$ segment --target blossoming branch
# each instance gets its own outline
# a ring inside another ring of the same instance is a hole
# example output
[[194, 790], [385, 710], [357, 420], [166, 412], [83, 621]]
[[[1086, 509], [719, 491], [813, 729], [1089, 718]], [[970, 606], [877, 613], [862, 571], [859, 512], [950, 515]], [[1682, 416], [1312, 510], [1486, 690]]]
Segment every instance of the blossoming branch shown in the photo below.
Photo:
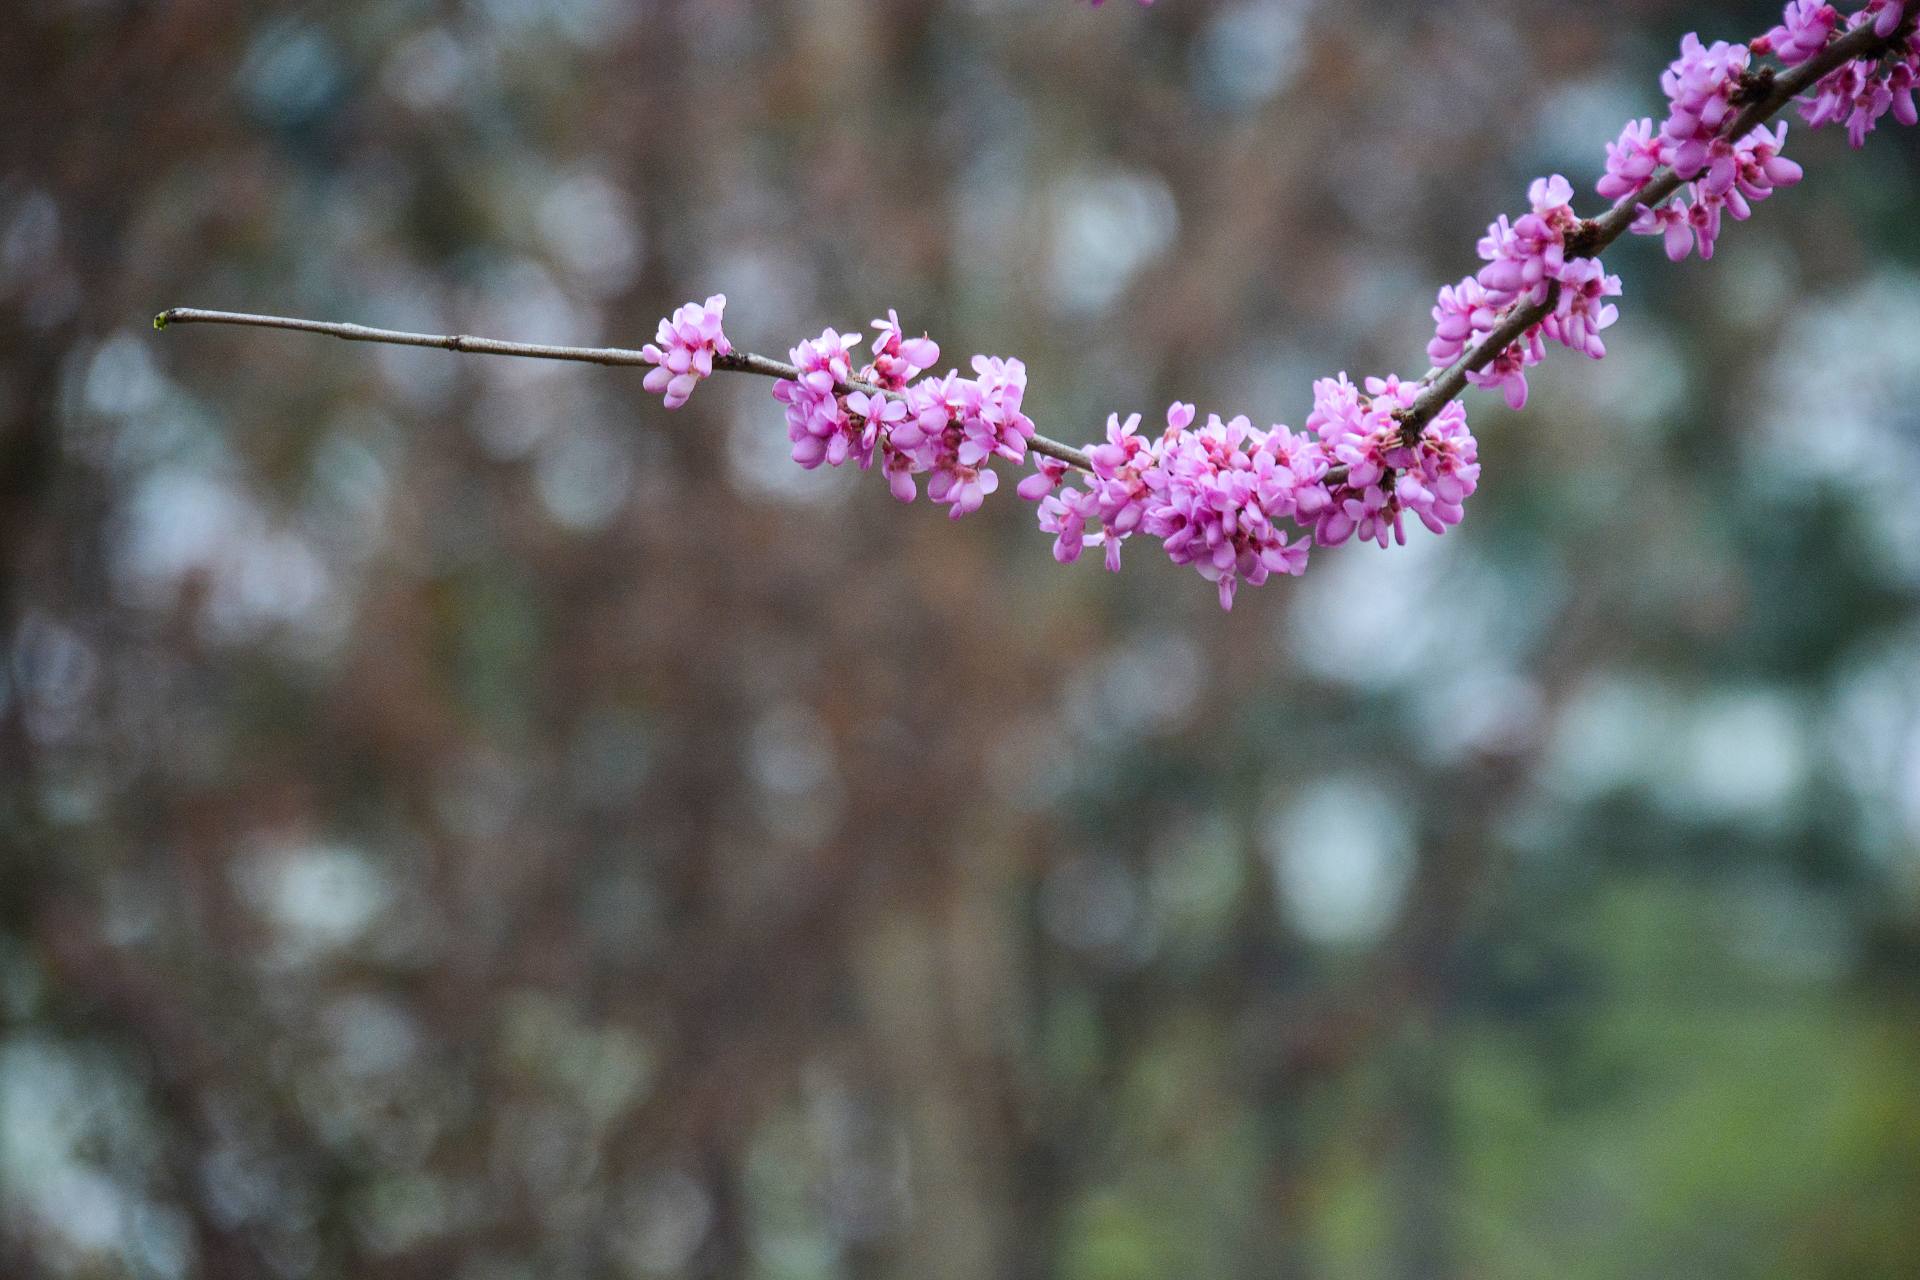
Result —
[[830, 328], [792, 348], [789, 363], [737, 351], [723, 330], [724, 295], [679, 307], [641, 350], [543, 346], [193, 309], [165, 311], [154, 323], [225, 323], [296, 329], [349, 339], [648, 368], [643, 387], [676, 409], [716, 370], [771, 376], [797, 464], [878, 468], [899, 500], [913, 502], [924, 477], [928, 497], [956, 518], [977, 510], [1000, 484], [992, 461], [1037, 462], [1017, 492], [1032, 501], [1062, 563], [1098, 546], [1108, 569], [1120, 569], [1124, 544], [1141, 533], [1215, 585], [1223, 608], [1231, 608], [1239, 583], [1304, 572], [1312, 546], [1405, 542], [1408, 514], [1438, 534], [1460, 521], [1480, 474], [1477, 446], [1458, 397], [1468, 384], [1498, 390], [1515, 410], [1527, 402], [1527, 373], [1554, 344], [1601, 359], [1622, 286], [1598, 255], [1623, 234], [1660, 235], [1669, 258], [1711, 258], [1726, 219], [1745, 220], [1775, 189], [1800, 182], [1802, 167], [1783, 156], [1788, 126], [1765, 123], [1794, 99], [1810, 127], [1842, 123], [1856, 149], [1884, 116], [1914, 125], [1920, 56], [1914, 0], [1871, 0], [1847, 16], [1820, 0], [1791, 0], [1777, 26], [1747, 44], [1705, 43], [1690, 33], [1661, 79], [1667, 114], [1630, 121], [1607, 147], [1597, 193], [1614, 204], [1592, 219], [1574, 212], [1572, 184], [1558, 174], [1533, 181], [1525, 214], [1498, 217], [1478, 244], [1479, 271], [1439, 290], [1427, 354], [1434, 367], [1415, 383], [1390, 375], [1353, 382], [1343, 373], [1314, 383], [1314, 406], [1301, 431], [1210, 414], [1201, 426], [1193, 404], [1172, 404], [1159, 433], [1140, 434], [1140, 415], [1110, 415], [1104, 442], [1078, 449], [1040, 435], [1022, 409], [1027, 373], [1021, 360], [976, 354], [970, 376], [934, 373], [941, 350], [928, 336], [910, 337], [891, 310], [868, 342]]

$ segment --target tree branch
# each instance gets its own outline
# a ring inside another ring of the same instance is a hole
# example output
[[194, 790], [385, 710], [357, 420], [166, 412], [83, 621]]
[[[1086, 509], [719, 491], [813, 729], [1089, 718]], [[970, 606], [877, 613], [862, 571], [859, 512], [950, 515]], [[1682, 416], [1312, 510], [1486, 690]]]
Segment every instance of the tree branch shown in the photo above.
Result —
[[[651, 366], [639, 350], [522, 343], [463, 335], [427, 335], [352, 324], [176, 307], [158, 314], [153, 324], [160, 330], [171, 324], [204, 323], [262, 327], [323, 334], [347, 340], [444, 349], [452, 351], [623, 366]], [[1879, 56], [1910, 35], [1918, 15], [1910, 14], [1890, 36], [1879, 37], [1869, 22], [1847, 32], [1808, 61], [1780, 73], [1764, 70], [1748, 75], [1752, 101], [1719, 135], [1734, 140], [1744, 137], [1821, 78], [1850, 60]], [[1410, 444], [1441, 409], [1466, 389], [1470, 374], [1479, 372], [1549, 314], [1555, 302], [1554, 289], [1542, 300], [1511, 308], [1493, 330], [1448, 367], [1429, 370], [1413, 404], [1396, 415]], [[1600, 217], [1583, 220], [1567, 247], [1576, 256], [1595, 257], [1627, 231], [1642, 207], [1659, 207], [1687, 182], [1670, 168], [1661, 168], [1640, 192], [1625, 196]], [[753, 353], [715, 356], [714, 368], [794, 381], [799, 373], [792, 365]], [[1037, 434], [1028, 441], [1029, 449], [1086, 472], [1093, 470], [1087, 452]], [[901, 398], [902, 394], [854, 379], [840, 389]]]

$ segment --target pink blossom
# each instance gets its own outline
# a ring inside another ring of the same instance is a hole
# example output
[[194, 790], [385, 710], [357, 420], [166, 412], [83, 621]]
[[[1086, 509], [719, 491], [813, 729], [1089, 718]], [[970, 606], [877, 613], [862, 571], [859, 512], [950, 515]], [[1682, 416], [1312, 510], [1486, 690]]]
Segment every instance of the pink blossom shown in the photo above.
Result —
[[916, 477], [927, 475], [927, 495], [956, 518], [976, 510], [999, 485], [989, 463], [994, 456], [1022, 462], [1035, 427], [1022, 410], [1027, 372], [1020, 361], [977, 355], [972, 362], [976, 378], [920, 376], [939, 356], [939, 348], [929, 337], [907, 338], [895, 311], [885, 318], [873, 321], [872, 362], [855, 368], [857, 337], [828, 328], [819, 338], [803, 342], [791, 352], [798, 378], [777, 380], [772, 393], [785, 407], [793, 458], [804, 467], [839, 466], [852, 459], [865, 471], [878, 461], [893, 495], [907, 503], [918, 496]]
[[1705, 192], [1697, 192], [1697, 197], [1691, 205], [1685, 208], [1686, 219], [1695, 241], [1699, 254], [1703, 261], [1712, 258], [1721, 227], [1721, 210], [1729, 206], [1727, 202], [1709, 199]]
[[[1466, 375], [1473, 384], [1501, 388], [1512, 408], [1524, 406], [1527, 390], [1524, 370], [1544, 357], [1543, 335], [1593, 355], [1605, 351], [1596, 334], [1617, 318], [1617, 309], [1595, 299], [1619, 294], [1618, 277], [1607, 276], [1595, 260], [1567, 256], [1567, 242], [1585, 225], [1571, 207], [1572, 186], [1563, 176], [1538, 178], [1528, 188], [1532, 211], [1513, 222], [1499, 217], [1477, 247], [1487, 265], [1472, 279], [1442, 289], [1432, 313], [1437, 325], [1427, 353], [1437, 365], [1449, 364], [1493, 332], [1513, 307], [1543, 303], [1558, 284], [1556, 307], [1545, 325], [1535, 325], [1485, 366]], [[1636, 142], [1632, 126], [1609, 151], [1617, 157]], [[1638, 173], [1638, 163], [1622, 169]]]
[[1677, 262], [1685, 259], [1692, 250], [1694, 242], [1686, 203], [1676, 198], [1659, 207], [1640, 206], [1636, 217], [1629, 229], [1637, 235], [1663, 235], [1666, 254], [1670, 260]]
[[796, 380], [779, 380], [773, 386], [772, 396], [784, 405], [793, 460], [810, 470], [824, 463], [836, 467], [855, 456], [863, 467], [871, 465], [875, 433], [868, 422], [856, 428], [840, 390], [853, 380], [852, 353], [858, 338], [827, 328], [818, 339], [806, 340], [791, 351], [791, 359], [801, 376]]
[[1416, 388], [1397, 380], [1367, 379], [1365, 396], [1343, 375], [1314, 383], [1315, 407], [1307, 422], [1329, 459], [1345, 469], [1345, 475], [1337, 477], [1330, 467], [1297, 492], [1294, 503], [1299, 521], [1311, 524], [1315, 541], [1324, 546], [1338, 546], [1356, 535], [1386, 546], [1390, 537], [1405, 538], [1399, 522], [1399, 507], [1392, 493], [1395, 477], [1392, 456], [1400, 444], [1401, 426], [1393, 412], [1411, 403]]
[[[1043, 530], [1057, 533], [1055, 555], [1065, 563], [1076, 558], [1084, 545], [1104, 545], [1107, 568], [1117, 571], [1121, 564], [1121, 545], [1139, 529], [1152, 491], [1145, 475], [1160, 465], [1160, 451], [1167, 443], [1186, 431], [1194, 416], [1193, 406], [1176, 403], [1168, 409], [1166, 430], [1158, 441], [1149, 441], [1138, 434], [1140, 415], [1132, 414], [1122, 423], [1117, 414], [1109, 415], [1106, 442], [1088, 449], [1093, 471], [1083, 478], [1085, 489], [1066, 489], [1056, 497], [1044, 497], [1040, 517]], [[1030, 480], [1020, 488], [1024, 497], [1046, 492]], [[1097, 521], [1100, 529], [1088, 532], [1088, 524]], [[1041, 475], [1050, 473], [1043, 460]]]
[[[1160, 464], [1159, 449], [1138, 435], [1139, 415], [1133, 414], [1123, 424], [1116, 415], [1109, 415], [1106, 442], [1088, 451], [1094, 472], [1088, 484], [1092, 512], [1101, 522], [1100, 542], [1104, 546], [1107, 568], [1117, 571], [1121, 563], [1121, 545], [1140, 527], [1150, 489], [1144, 475]], [[1176, 403], [1168, 408], [1166, 429], [1161, 444], [1185, 431], [1194, 417], [1194, 406]]]
[[[889, 438], [909, 417], [909, 406], [904, 400], [882, 393], [870, 393], [856, 390], [846, 395], [844, 403], [851, 417], [857, 418], [858, 438], [857, 451], [862, 469], [871, 467], [875, 454], [875, 446], [881, 438]], [[910, 492], [904, 500], [912, 501]]]
[[1088, 522], [1096, 517], [1092, 496], [1087, 490], [1069, 488], [1056, 495], [1050, 495], [1040, 499], [1039, 524], [1042, 531], [1056, 534], [1053, 550], [1054, 558], [1061, 563], [1072, 563], [1078, 559], [1088, 539]]
[[1399, 473], [1393, 487], [1394, 500], [1403, 509], [1411, 511], [1434, 533], [1439, 534], [1464, 518], [1464, 500], [1475, 491], [1480, 473], [1476, 442], [1468, 427], [1464, 406], [1451, 400], [1423, 428], [1416, 445], [1396, 447], [1390, 458]]
[[960, 465], [935, 471], [928, 481], [927, 489], [930, 500], [949, 506], [949, 516], [955, 520], [978, 510], [986, 497], [997, 490], [998, 474], [989, 468]]
[[1017, 463], [1025, 460], [1026, 442], [1035, 434], [1033, 422], [1022, 411], [1027, 376], [1023, 361], [976, 354], [971, 363], [977, 378], [956, 383], [963, 441], [958, 452], [961, 462], [974, 466], [995, 455]]
[[894, 496], [904, 502], [912, 502], [918, 493], [913, 477], [944, 467], [952, 469], [955, 446], [954, 410], [948, 399], [948, 388], [958, 375], [949, 373], [945, 378], [926, 378], [909, 386], [904, 393], [905, 417], [887, 433], [883, 468]]
[[1040, 501], [1055, 491], [1059, 487], [1069, 470], [1067, 463], [1051, 456], [1039, 456], [1036, 463], [1037, 471], [1018, 484], [1016, 491], [1021, 498], [1032, 501]]
[[[1721, 227], [1723, 212], [1738, 221], [1751, 217], [1751, 205], [1767, 198], [1777, 186], [1795, 185], [1804, 176], [1800, 165], [1780, 155], [1788, 128], [1783, 121], [1776, 129], [1758, 126], [1736, 145], [1717, 138], [1713, 150], [1715, 158], [1708, 177], [1685, 186], [1684, 194], [1655, 210], [1642, 205], [1629, 230], [1642, 235], [1663, 235], [1669, 259], [1681, 261], [1697, 246], [1703, 259], [1711, 258]], [[1715, 177], [1724, 161], [1724, 180]]]
[[1557, 174], [1551, 179], [1536, 180], [1531, 189], [1535, 210], [1510, 223], [1504, 214], [1493, 223], [1478, 245], [1479, 255], [1488, 263], [1476, 275], [1493, 305], [1503, 307], [1518, 301], [1539, 302], [1565, 263], [1565, 235], [1577, 222], [1570, 210], [1571, 186]]
[[1306, 429], [1326, 441], [1332, 441], [1356, 428], [1365, 411], [1359, 388], [1343, 372], [1333, 377], [1317, 379], [1312, 385], [1313, 409], [1306, 421]]
[[1230, 609], [1240, 583], [1260, 584], [1273, 573], [1298, 574], [1305, 569], [1311, 539], [1288, 537], [1282, 523], [1311, 524], [1298, 510], [1303, 495], [1314, 493], [1326, 505], [1323, 485], [1329, 458], [1324, 441], [1278, 426], [1261, 433], [1243, 416], [1224, 422], [1215, 414], [1196, 431], [1194, 406], [1177, 402], [1168, 408], [1166, 429], [1152, 440], [1139, 434], [1140, 415], [1109, 416], [1106, 441], [1088, 449], [1093, 470], [1080, 487], [1062, 483], [1064, 473], [1046, 465], [1021, 488], [1024, 495], [1040, 500], [1040, 528], [1055, 534], [1054, 555], [1061, 562], [1075, 561], [1086, 546], [1104, 545], [1108, 569], [1121, 567], [1120, 545], [1139, 533], [1158, 538], [1171, 561], [1191, 567], [1215, 584], [1222, 606]]
[[1797, 184], [1804, 177], [1801, 165], [1779, 154], [1785, 143], [1788, 126], [1783, 120], [1774, 131], [1764, 126], [1757, 127], [1737, 149], [1738, 170], [1737, 185], [1740, 192], [1753, 202], [1764, 199], [1777, 187]]
[[[1801, 115], [1813, 127], [1844, 122], [1851, 145], [1858, 149], [1882, 117], [1891, 113], [1898, 122], [1910, 125], [1916, 122], [1914, 92], [1920, 81], [1920, 35], [1909, 29], [1883, 57], [1847, 61], [1817, 82], [1811, 95], [1800, 102]], [[1876, 34], [1887, 39], [1895, 36], [1906, 13], [1905, 6], [1897, 0], [1874, 0], [1847, 20], [1850, 31], [1872, 22]]]
[[1871, 0], [1857, 15], [1856, 21], [1872, 20], [1876, 34], [1883, 39], [1893, 35], [1905, 13], [1907, 0]]
[[901, 500], [911, 501], [916, 491], [912, 476], [928, 474], [927, 493], [932, 500], [949, 506], [949, 515], [954, 519], [978, 509], [985, 496], [997, 491], [998, 479], [987, 463], [995, 456], [1022, 462], [1035, 425], [1022, 411], [1026, 369], [1020, 361], [977, 355], [972, 363], [978, 377], [966, 380], [953, 371], [940, 378], [924, 378], [906, 387], [901, 421], [887, 432], [883, 441], [890, 488]]
[[1681, 54], [1661, 77], [1661, 84], [1669, 99], [1669, 113], [1661, 128], [1661, 137], [1667, 145], [1663, 159], [1683, 178], [1692, 178], [1708, 165], [1710, 143], [1738, 110], [1733, 101], [1750, 60], [1748, 46], [1720, 41], [1705, 47], [1696, 34], [1690, 33], [1682, 39]]
[[1176, 564], [1190, 565], [1217, 588], [1222, 609], [1231, 609], [1239, 582], [1260, 585], [1272, 573], [1298, 575], [1306, 566], [1310, 542], [1304, 538], [1290, 542], [1275, 522], [1290, 513], [1267, 511], [1260, 491], [1285, 494], [1273, 486], [1273, 456], [1265, 451], [1266, 437], [1241, 416], [1224, 423], [1215, 414], [1201, 430], [1170, 431], [1163, 439], [1160, 465], [1143, 476], [1152, 492], [1143, 521], [1145, 531], [1161, 539], [1164, 549]]
[[722, 329], [722, 316], [726, 303], [725, 295], [713, 295], [704, 304], [688, 302], [660, 321], [654, 342], [641, 348], [642, 359], [655, 366], [646, 375], [642, 384], [647, 393], [662, 394], [665, 408], [674, 410], [686, 403], [697, 384], [713, 373], [715, 355], [730, 355], [734, 349]]
[[886, 389], [899, 391], [922, 372], [939, 363], [940, 347], [924, 334], [918, 339], [906, 338], [900, 327], [897, 312], [890, 309], [885, 319], [875, 319], [871, 326], [877, 331], [872, 343], [874, 358], [870, 367], [871, 381]]
[[1445, 366], [1459, 358], [1477, 335], [1489, 332], [1498, 324], [1499, 316], [1486, 291], [1475, 277], [1469, 276], [1455, 284], [1442, 287], [1432, 312], [1436, 324], [1435, 337], [1428, 343], [1428, 358], [1437, 366]]
[[1639, 194], [1662, 161], [1662, 146], [1656, 136], [1652, 119], [1643, 117], [1624, 126], [1617, 141], [1606, 145], [1606, 172], [1596, 185], [1597, 193], [1608, 200]]
[[1560, 278], [1560, 289], [1554, 311], [1540, 325], [1542, 336], [1596, 359], [1603, 358], [1607, 351], [1599, 333], [1614, 323], [1618, 316], [1617, 307], [1603, 300], [1621, 294], [1620, 278], [1606, 273], [1598, 259], [1578, 258], [1569, 261]]
[[1822, 50], [1830, 39], [1839, 21], [1838, 10], [1831, 4], [1816, 0], [1790, 0], [1785, 9], [1782, 23], [1751, 44], [1752, 52], [1771, 53], [1787, 66], [1794, 66], [1806, 61]]
[[1509, 408], [1517, 411], [1524, 408], [1530, 393], [1524, 370], [1542, 362], [1545, 352], [1540, 325], [1536, 325], [1526, 331], [1483, 368], [1467, 374], [1468, 381], [1477, 386], [1500, 389]]

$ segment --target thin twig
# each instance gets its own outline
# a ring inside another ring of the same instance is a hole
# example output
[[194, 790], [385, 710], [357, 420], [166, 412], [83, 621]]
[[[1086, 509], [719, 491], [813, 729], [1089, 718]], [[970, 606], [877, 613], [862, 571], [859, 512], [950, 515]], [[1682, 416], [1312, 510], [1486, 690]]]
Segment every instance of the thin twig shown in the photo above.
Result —
[[[157, 315], [153, 321], [156, 330], [179, 324], [217, 324], [267, 328], [322, 334], [350, 341], [442, 349], [457, 352], [578, 362], [610, 366], [647, 366], [651, 364], [640, 350], [523, 343], [465, 335], [434, 335], [334, 322], [193, 308], [172, 308]], [[714, 357], [715, 368], [793, 381], [800, 375], [793, 365], [751, 353], [738, 352]], [[1036, 434], [1027, 442], [1030, 449], [1090, 473], [1092, 464], [1085, 451]], [[899, 393], [859, 380], [850, 380], [841, 389], [901, 398]]]

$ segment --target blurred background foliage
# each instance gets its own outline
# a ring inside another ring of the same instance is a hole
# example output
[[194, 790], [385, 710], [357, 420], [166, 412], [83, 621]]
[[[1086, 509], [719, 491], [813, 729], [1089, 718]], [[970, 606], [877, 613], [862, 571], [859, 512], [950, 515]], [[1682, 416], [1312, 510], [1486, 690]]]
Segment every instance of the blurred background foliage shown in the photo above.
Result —
[[1764, 30], [1767, 3], [1185, 0], [1093, 10], [1064, 0], [344, 0], [323, 4], [18, 0], [0, 42], [0, 891], [0, 1272], [9, 1277], [1063, 1277], [1911, 1277], [1920, 1264], [1920, 249], [1914, 137], [1886, 129], [1861, 153], [1796, 129], [1809, 180], [1730, 233], [1711, 265], [1623, 246], [1624, 315], [1604, 364], [1557, 357], [1523, 416], [1475, 393], [1487, 477], [1460, 532], [1390, 553], [1347, 547], [1219, 612], [1207, 584], [1141, 551], [1122, 576], [1058, 565], [1011, 493], [958, 526], [864, 478], [794, 469], [765, 382], [719, 379], [669, 417], [628, 372], [367, 348], [278, 333], [147, 328], [165, 305], [228, 307], [533, 340], [637, 344], [678, 301], [725, 290], [735, 341], [766, 353], [895, 307], [947, 347], [1024, 356], [1041, 429], [1069, 441], [1172, 399], [1299, 424], [1316, 374], [1419, 369], [1433, 287], [1467, 272], [1480, 227], [1555, 168], [1588, 190], [1620, 121], [1650, 110], [1677, 36]]

